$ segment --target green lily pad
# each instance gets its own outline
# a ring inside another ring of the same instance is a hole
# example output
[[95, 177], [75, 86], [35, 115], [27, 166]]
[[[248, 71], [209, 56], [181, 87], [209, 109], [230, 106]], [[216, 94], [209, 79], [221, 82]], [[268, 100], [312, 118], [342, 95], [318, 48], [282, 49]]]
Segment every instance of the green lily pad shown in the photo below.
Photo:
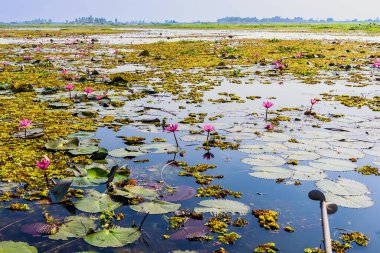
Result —
[[85, 236], [84, 239], [87, 243], [94, 246], [103, 248], [108, 247], [122, 247], [126, 245], [134, 242], [140, 238], [141, 232], [137, 228], [133, 228], [113, 227], [114, 228], [101, 230], [91, 234]]
[[66, 137], [72, 138], [76, 138], [74, 137], [81, 138], [91, 138], [95, 136], [95, 133], [91, 132], [80, 132], [72, 134], [71, 134]]
[[329, 192], [335, 195], [348, 196], [358, 196], [366, 194], [369, 191], [366, 185], [363, 184], [354, 180], [342, 178], [338, 178], [340, 179], [334, 181], [326, 179], [318, 181], [315, 185], [320, 189], [325, 192]]
[[224, 213], [231, 213], [233, 214], [238, 213], [241, 215], [249, 214], [248, 213], [250, 210], [249, 206], [237, 201], [222, 199], [216, 199], [212, 200], [204, 200], [198, 203], [203, 207], [196, 207], [193, 211], [203, 213], [208, 212], [213, 214]]
[[98, 146], [90, 145], [82, 145], [84, 146], [79, 146], [76, 148], [68, 151], [70, 154], [75, 155], [89, 155], [94, 153], [98, 151], [99, 149], [99, 147]]
[[49, 141], [45, 144], [45, 148], [49, 150], [53, 150], [57, 151], [68, 150], [76, 149], [79, 145], [79, 139], [77, 138], [73, 138], [75, 139], [67, 140], [59, 139], [57, 140]]
[[78, 209], [84, 212], [92, 213], [96, 213], [101, 212], [108, 210], [113, 210], [121, 206], [123, 204], [113, 201], [110, 197], [110, 196], [104, 193], [102, 194], [95, 190], [88, 190], [88, 196], [85, 197], [81, 199], [74, 203], [74, 206]]
[[350, 208], [366, 208], [370, 207], [374, 205], [374, 201], [369, 197], [365, 195], [355, 196], [340, 196], [330, 193], [325, 193], [326, 201], [331, 202], [343, 207]]
[[248, 174], [251, 176], [260, 178], [265, 179], [275, 179], [282, 178], [284, 179], [292, 177], [293, 173], [293, 171], [284, 168], [278, 167], [255, 167], [250, 170], [253, 170], [254, 172]]
[[280, 166], [286, 163], [286, 159], [285, 161], [283, 158], [271, 155], [268, 155], [261, 154], [257, 155], [252, 155], [248, 158], [245, 158], [241, 160], [244, 163], [256, 166]]
[[308, 166], [296, 165], [298, 166], [291, 166], [290, 168], [295, 171], [294, 172], [292, 179], [296, 180], [315, 181], [323, 179], [327, 177], [327, 175], [324, 170], [319, 169]]
[[177, 151], [177, 147], [169, 143], [156, 143], [154, 144], [145, 144], [140, 146], [139, 149], [141, 152], [148, 153], [168, 153], [175, 152]]
[[0, 242], [0, 253], [37, 253], [38, 251], [36, 247], [31, 246], [27, 243], [23, 242], [5, 241], [1, 241], [3, 242]]
[[173, 212], [179, 209], [181, 205], [159, 200], [153, 200], [150, 202], [145, 202], [138, 205], [134, 205], [130, 206], [132, 210], [143, 213], [156, 214], [163, 214]]
[[310, 160], [315, 160], [320, 158], [320, 156], [314, 152], [305, 151], [295, 150], [290, 150], [292, 151], [287, 151], [281, 156], [284, 158], [290, 160], [297, 160], [301, 161]]
[[117, 149], [109, 151], [109, 155], [117, 158], [132, 157], [136, 157], [141, 156], [147, 154], [142, 152], [134, 150], [130, 150], [127, 148], [119, 148], [121, 149]]
[[134, 198], [138, 197], [151, 200], [157, 198], [158, 194], [156, 190], [146, 188], [139, 186], [125, 186], [124, 188], [120, 190], [116, 190], [113, 194], [114, 195], [123, 196], [129, 198]]
[[49, 238], [53, 240], [67, 240], [70, 238], [78, 238], [82, 237], [86, 235], [90, 232], [96, 229], [96, 226], [95, 221], [88, 217], [79, 215], [81, 216], [74, 216], [66, 217], [63, 225], [60, 226], [58, 231], [55, 235], [50, 235]]
[[[40, 137], [44, 135], [44, 129], [42, 128], [29, 128], [31, 129], [27, 129], [26, 133], [26, 137], [27, 139], [31, 139]], [[12, 135], [15, 137], [21, 138], [25, 138], [25, 132], [26, 131], [22, 130]]]
[[320, 159], [309, 163], [310, 166], [316, 168], [323, 170], [332, 171], [353, 171], [358, 166], [354, 163], [349, 161], [336, 159]]

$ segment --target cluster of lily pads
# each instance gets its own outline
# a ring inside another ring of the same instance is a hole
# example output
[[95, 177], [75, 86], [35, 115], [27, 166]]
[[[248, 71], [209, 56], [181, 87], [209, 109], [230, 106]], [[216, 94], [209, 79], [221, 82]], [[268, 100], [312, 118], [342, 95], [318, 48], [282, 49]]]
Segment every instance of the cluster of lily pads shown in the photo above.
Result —
[[[379, 97], [367, 98], [322, 93], [322, 99], [306, 98], [300, 107], [287, 107], [274, 100], [282, 98], [247, 93], [245, 98], [234, 93], [214, 92], [227, 80], [229, 85], [276, 82], [286, 86], [289, 76], [307, 83], [317, 83], [318, 79], [362, 82], [363, 87], [376, 78], [377, 64], [376, 46], [369, 44], [308, 41], [304, 42], [266, 41], [239, 41], [158, 43], [122, 46], [86, 43], [78, 39], [65, 44], [23, 45], [0, 45], [0, 60], [4, 59], [0, 73], [0, 97], [2, 115], [0, 121], [2, 127], [0, 156], [2, 168], [1, 201], [6, 203], [9, 210], [26, 211], [36, 209], [33, 200], [50, 204], [64, 203], [70, 205], [83, 214], [60, 219], [46, 213], [44, 222], [25, 229], [53, 240], [80, 240], [97, 247], [122, 247], [143, 238], [150, 215], [168, 215], [169, 229], [177, 231], [163, 234], [162, 239], [181, 240], [212, 241], [215, 233], [217, 244], [232, 245], [242, 236], [228, 228], [247, 226], [247, 220], [232, 215], [246, 216], [251, 210], [248, 204], [228, 198], [239, 198], [244, 194], [212, 183], [223, 178], [216, 165], [186, 161], [186, 152], [203, 150], [202, 160], [220, 159], [212, 153], [220, 151], [249, 156], [235, 162], [241, 166], [252, 165], [248, 174], [255, 178], [273, 180], [277, 183], [301, 185], [303, 181], [314, 181], [316, 187], [325, 193], [327, 200], [347, 208], [367, 208], [374, 204], [367, 186], [358, 181], [342, 177], [332, 178], [330, 172], [345, 173], [356, 171], [364, 175], [378, 175], [376, 165], [380, 165], [379, 133], [374, 116], [348, 116], [332, 113], [333, 100], [349, 107], [367, 106], [375, 113], [379, 107]], [[97, 129], [125, 130], [137, 131], [146, 136], [118, 136], [124, 143], [107, 151], [101, 144], [107, 137], [97, 133]], [[156, 156], [165, 157], [166, 153], [175, 157], [164, 163], [157, 178], [153, 168], [150, 176], [141, 176], [134, 165], [147, 163]], [[278, 231], [278, 212], [270, 210], [255, 210], [254, 214], [264, 228]], [[124, 218], [123, 213], [115, 213], [123, 206], [145, 215], [139, 224], [119, 226], [118, 222]], [[20, 242], [0, 241], [0, 249], [25, 248], [25, 252], [37, 252], [36, 248]], [[274, 252], [279, 250], [273, 242], [258, 245], [254, 252]], [[185, 185], [174, 186], [179, 177], [193, 177], [198, 189]], [[196, 207], [186, 210], [180, 202], [194, 197], [201, 198]], [[177, 168], [168, 183], [164, 177], [170, 168]], [[346, 235], [344, 242], [354, 240], [358, 236]], [[332, 78], [328, 71], [338, 71], [340, 76]], [[365, 159], [371, 164], [359, 168], [359, 163]], [[295, 232], [291, 227], [285, 226], [284, 231]], [[227, 252], [223, 247], [214, 252]]]

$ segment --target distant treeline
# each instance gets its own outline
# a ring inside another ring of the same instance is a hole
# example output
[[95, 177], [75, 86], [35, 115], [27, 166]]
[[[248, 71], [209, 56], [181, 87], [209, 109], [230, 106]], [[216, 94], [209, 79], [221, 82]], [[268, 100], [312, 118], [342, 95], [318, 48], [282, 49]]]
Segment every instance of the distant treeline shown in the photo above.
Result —
[[[150, 22], [142, 20], [130, 21], [119, 21], [118, 19], [110, 20], [100, 17], [96, 17], [90, 16], [88, 17], [83, 17], [77, 18], [71, 21], [67, 20], [64, 22], [58, 22], [51, 19], [46, 19], [40, 18], [28, 21], [24, 21], [10, 22], [8, 23], [0, 21], [0, 24], [16, 24], [14, 25], [23, 24], [30, 24], [34, 25], [43, 24], [60, 24], [83, 25], [145, 25], [176, 24], [200, 24], [204, 23], [200, 21], [183, 23], [175, 20], [167, 20], [160, 22]], [[353, 20], [337, 21], [332, 18], [322, 19], [305, 19], [301, 17], [287, 18], [279, 16], [268, 18], [264, 18], [260, 19], [255, 17], [227, 17], [219, 19], [215, 22], [208, 22], [206, 23], [223, 24], [257, 24], [280, 23], [347, 23], [358, 22], [379, 23], [380, 19], [378, 18], [374, 19], [362, 20], [355, 19]]]
[[339, 23], [344, 22], [342, 23], [353, 22], [380, 22], [380, 19], [378, 18], [374, 20], [370, 19], [366, 20], [358, 20], [358, 19], [342, 21], [337, 21], [332, 18], [322, 19], [305, 19], [301, 17], [287, 18], [276, 16], [274, 17], [268, 18], [264, 18], [260, 19], [255, 17], [228, 17], [222, 18], [217, 20], [217, 23], [226, 24], [246, 24], [269, 23]]

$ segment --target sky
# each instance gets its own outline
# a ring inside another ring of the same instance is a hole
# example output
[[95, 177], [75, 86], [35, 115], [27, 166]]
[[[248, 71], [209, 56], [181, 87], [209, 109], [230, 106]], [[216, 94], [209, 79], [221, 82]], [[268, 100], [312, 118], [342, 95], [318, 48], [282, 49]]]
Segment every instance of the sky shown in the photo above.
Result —
[[167, 20], [175, 20], [181, 22], [204, 21], [216, 21], [216, 19], [228, 16], [249, 17], [256, 17], [260, 18], [273, 16], [292, 17], [299, 16], [305, 18], [325, 19], [331, 17], [337, 20], [360, 19], [374, 19], [380, 16], [380, 0], [0, 0], [0, 21], [3, 22], [31, 20], [37, 18], [53, 19], [55, 21], [59, 21], [72, 20], [78, 17], [86, 16], [103, 17], [110, 20], [117, 18], [121, 21], [143, 20], [157, 22]]

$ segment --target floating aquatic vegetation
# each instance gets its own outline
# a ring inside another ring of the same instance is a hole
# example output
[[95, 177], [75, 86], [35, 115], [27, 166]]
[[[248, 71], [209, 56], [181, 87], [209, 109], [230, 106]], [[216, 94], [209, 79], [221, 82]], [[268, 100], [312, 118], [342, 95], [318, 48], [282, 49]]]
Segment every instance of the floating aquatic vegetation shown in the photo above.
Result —
[[197, 191], [198, 193], [195, 195], [198, 197], [207, 197], [224, 198], [228, 196], [232, 196], [236, 198], [240, 198], [241, 197], [241, 193], [240, 192], [236, 192], [229, 190], [223, 189], [223, 187], [219, 185], [211, 185], [213, 186], [209, 186], [198, 188]]
[[275, 243], [271, 242], [269, 243], [259, 245], [256, 249], [255, 247], [254, 252], [257, 253], [274, 253], [280, 250], [275, 246]]
[[354, 170], [364, 175], [376, 175], [376, 176], [380, 175], [379, 173], [379, 169], [376, 167], [374, 167], [366, 165], [366, 166], [361, 167]]
[[364, 247], [368, 245], [369, 241], [369, 237], [359, 232], [353, 232], [349, 233], [342, 233], [342, 236], [341, 234], [340, 239], [344, 242], [349, 243], [354, 242], [358, 245], [360, 246], [364, 246]]
[[230, 232], [232, 233], [224, 234], [222, 235], [217, 237], [218, 241], [222, 243], [231, 245], [235, 243], [234, 242], [238, 239], [242, 237], [238, 234], [234, 232]]
[[279, 213], [271, 210], [253, 210], [252, 213], [258, 220], [260, 224], [261, 227], [263, 227], [268, 230], [279, 230], [280, 226], [278, 225], [277, 222]]

